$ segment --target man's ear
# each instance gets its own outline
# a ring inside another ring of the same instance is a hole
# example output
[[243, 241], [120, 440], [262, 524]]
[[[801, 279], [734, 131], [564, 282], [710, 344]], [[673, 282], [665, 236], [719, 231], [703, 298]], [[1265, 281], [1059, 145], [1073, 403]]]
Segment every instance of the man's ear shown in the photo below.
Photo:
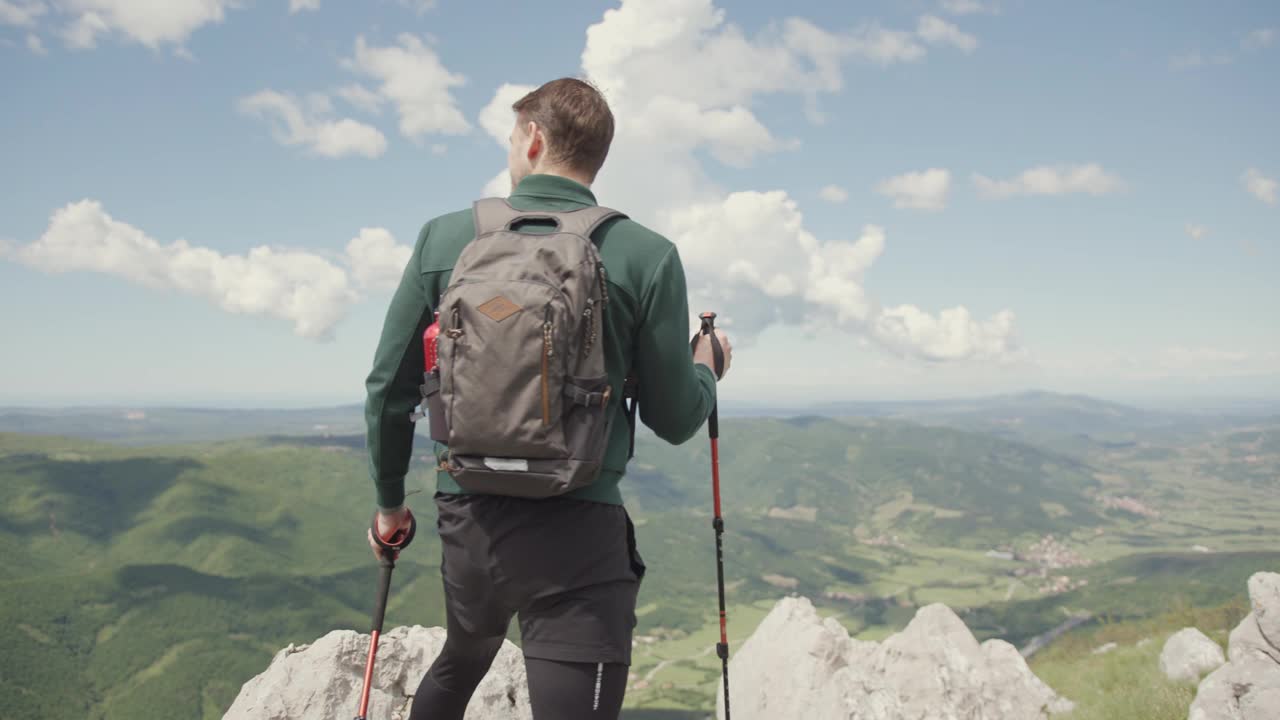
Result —
[[531, 164], [538, 158], [545, 154], [545, 137], [538, 126], [531, 121], [526, 124], [526, 131], [530, 138], [530, 143], [526, 151], [526, 155]]

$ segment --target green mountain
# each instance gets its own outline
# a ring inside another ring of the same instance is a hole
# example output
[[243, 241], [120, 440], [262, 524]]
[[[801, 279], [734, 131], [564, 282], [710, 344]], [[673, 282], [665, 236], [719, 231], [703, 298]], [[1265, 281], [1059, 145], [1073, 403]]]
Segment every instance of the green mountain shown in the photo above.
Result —
[[[1231, 601], [1248, 572], [1280, 565], [1273, 549], [1280, 520], [1280, 496], [1270, 492], [1280, 467], [1280, 423], [1242, 426], [1180, 442], [1070, 454], [991, 434], [887, 419], [725, 418], [721, 449], [731, 636], [739, 643], [777, 597], [794, 591], [812, 598], [862, 637], [875, 638], [901, 628], [920, 605], [942, 601], [961, 611], [976, 631], [1022, 642], [1059, 624], [1070, 611], [1138, 619], [1171, 603], [1207, 604]], [[288, 643], [307, 643], [333, 628], [365, 628], [377, 571], [363, 537], [373, 506], [361, 433], [286, 433], [293, 426], [248, 439], [144, 446], [25, 434], [0, 434], [0, 642], [0, 717], [136, 718], [170, 706], [183, 717], [218, 718], [242, 685]], [[698, 684], [716, 675], [703, 651], [714, 635], [715, 579], [708, 445], [702, 438], [674, 448], [643, 433], [624, 488], [649, 572], [641, 592], [638, 633], [653, 640], [637, 658], [636, 672], [671, 678], [628, 695], [628, 706], [661, 718], [704, 709], [711, 694]], [[442, 625], [437, 539], [423, 531], [397, 567], [388, 622]], [[411, 505], [430, 523], [430, 464], [416, 461], [408, 482]]]

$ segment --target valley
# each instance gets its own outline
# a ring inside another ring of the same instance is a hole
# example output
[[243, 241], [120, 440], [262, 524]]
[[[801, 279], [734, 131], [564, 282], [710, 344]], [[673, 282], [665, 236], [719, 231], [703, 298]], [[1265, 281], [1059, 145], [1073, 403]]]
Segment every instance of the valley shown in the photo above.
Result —
[[[902, 628], [919, 607], [941, 601], [956, 610], [980, 638], [1003, 637], [1021, 648], [1076, 614], [1093, 618], [1031, 657], [1060, 667], [1074, 656], [1060, 651], [1088, 633], [1239, 602], [1248, 574], [1280, 565], [1280, 417], [1263, 413], [1236, 416], [1154, 413], [1068, 396], [1034, 395], [928, 407], [882, 408], [856, 416], [840, 406], [825, 414], [724, 418], [721, 445], [731, 648], [741, 643], [779, 597], [800, 593], [863, 639], [880, 639]], [[0, 460], [0, 640], [11, 649], [0, 668], [0, 706], [43, 718], [126, 718], [161, 700], [181, 717], [219, 718], [243, 684], [288, 643], [306, 643], [337, 627], [365, 630], [376, 571], [362, 537], [372, 500], [358, 418], [336, 409], [326, 425], [347, 431], [317, 432], [299, 416], [272, 432], [275, 417], [250, 421], [177, 413], [139, 432], [136, 416], [42, 414], [37, 424], [0, 411]], [[708, 453], [703, 437], [673, 448], [642, 432], [624, 489], [648, 572], [640, 597], [628, 718], [694, 718], [711, 707], [720, 669], [715, 654], [715, 578]], [[397, 567], [388, 623], [440, 625], [438, 540], [423, 531]], [[414, 461], [408, 503], [430, 524], [430, 463]], [[58, 695], [69, 679], [84, 690], [70, 703]]]

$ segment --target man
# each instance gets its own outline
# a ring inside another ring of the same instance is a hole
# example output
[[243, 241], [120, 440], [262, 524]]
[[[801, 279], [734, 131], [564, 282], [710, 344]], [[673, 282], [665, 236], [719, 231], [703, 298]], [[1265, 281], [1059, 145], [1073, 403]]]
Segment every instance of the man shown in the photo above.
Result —
[[[692, 438], [709, 416], [717, 395], [711, 344], [704, 336], [691, 354], [686, 282], [678, 251], [670, 241], [628, 218], [607, 220], [593, 235], [608, 276], [610, 301], [603, 326], [606, 367], [612, 389], [609, 411], [615, 415], [602, 469], [594, 483], [561, 496], [539, 500], [464, 492], [446, 471], [438, 470], [436, 494], [448, 636], [442, 652], [420, 683], [410, 720], [462, 720], [468, 702], [499, 650], [513, 615], [518, 615], [533, 712], [537, 719], [618, 718], [625, 693], [638, 588], [645, 570], [618, 487], [630, 455], [631, 441], [622, 385], [629, 368], [637, 379], [639, 418], [665, 441], [678, 445]], [[461, 250], [476, 234], [470, 209], [438, 217], [425, 224], [388, 311], [367, 386], [366, 413], [371, 474], [377, 489], [378, 531], [385, 539], [409, 523], [403, 489], [415, 432], [409, 416], [418, 403], [423, 364], [422, 336]], [[606, 158], [614, 132], [614, 118], [601, 93], [585, 82], [565, 77], [546, 84], [517, 101], [508, 161], [513, 190], [507, 201], [518, 210], [569, 211], [598, 204], [590, 188]], [[733, 352], [727, 337], [718, 330], [726, 372]], [[527, 224], [523, 232], [546, 232], [550, 227]], [[436, 458], [445, 458], [446, 446], [435, 443]], [[370, 530], [369, 543], [379, 553]]]

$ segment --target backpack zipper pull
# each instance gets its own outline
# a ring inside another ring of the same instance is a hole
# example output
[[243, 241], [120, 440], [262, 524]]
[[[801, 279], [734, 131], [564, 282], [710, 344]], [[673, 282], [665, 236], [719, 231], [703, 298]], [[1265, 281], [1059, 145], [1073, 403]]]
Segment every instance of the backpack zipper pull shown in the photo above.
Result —
[[587, 337], [584, 344], [583, 355], [584, 358], [588, 356], [597, 336], [595, 325], [593, 321], [593, 310], [594, 300], [589, 300], [583, 315], [583, 321], [586, 325], [587, 329]]
[[553, 354], [552, 339], [552, 335], [553, 325], [551, 317], [551, 307], [549, 303], [545, 308], [544, 316], [543, 331], [544, 353], [547, 358], [551, 358]]

